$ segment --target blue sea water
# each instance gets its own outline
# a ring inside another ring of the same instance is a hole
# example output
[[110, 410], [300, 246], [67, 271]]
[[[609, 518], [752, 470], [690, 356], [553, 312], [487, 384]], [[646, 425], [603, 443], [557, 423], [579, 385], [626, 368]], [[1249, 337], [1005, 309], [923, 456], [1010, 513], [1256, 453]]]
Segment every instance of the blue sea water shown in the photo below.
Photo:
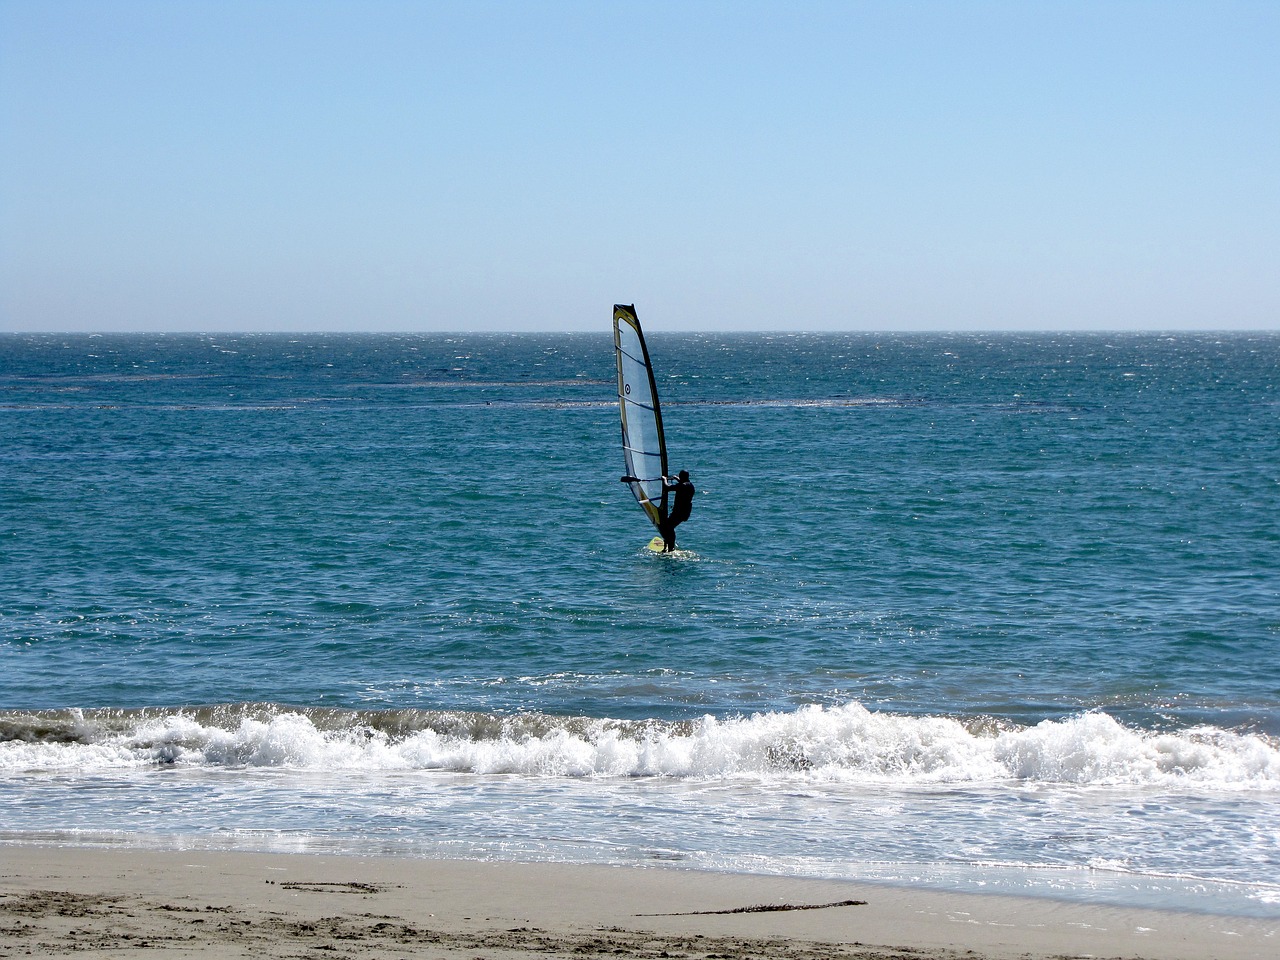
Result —
[[676, 556], [649, 554], [652, 529], [623, 484], [612, 341], [601, 335], [0, 336], [0, 840], [628, 863], [833, 877], [1280, 917], [1280, 335], [650, 335], [673, 469], [689, 468], [699, 491]]

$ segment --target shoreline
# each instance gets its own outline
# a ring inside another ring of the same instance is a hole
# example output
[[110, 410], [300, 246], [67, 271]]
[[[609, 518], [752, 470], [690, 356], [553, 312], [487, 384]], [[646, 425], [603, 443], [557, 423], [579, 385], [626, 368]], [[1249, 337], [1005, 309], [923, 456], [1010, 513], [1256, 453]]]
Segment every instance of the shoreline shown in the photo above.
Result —
[[1004, 960], [1079, 956], [1182, 960], [1248, 960], [1280, 951], [1280, 920], [1103, 906], [997, 894], [955, 893], [841, 881], [698, 872], [666, 867], [463, 861], [381, 857], [0, 844], [0, 957], [106, 949], [117, 955], [285, 958], [311, 952], [379, 960], [396, 957], [687, 957], [886, 958]]

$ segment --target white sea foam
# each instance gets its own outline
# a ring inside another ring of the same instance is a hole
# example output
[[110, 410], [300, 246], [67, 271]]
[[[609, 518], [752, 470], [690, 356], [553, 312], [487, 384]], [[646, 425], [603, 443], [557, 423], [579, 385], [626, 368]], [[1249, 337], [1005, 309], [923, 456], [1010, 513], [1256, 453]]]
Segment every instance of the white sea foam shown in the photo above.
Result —
[[1158, 733], [1127, 727], [1102, 712], [1015, 728], [962, 722], [953, 718], [906, 716], [870, 711], [858, 704], [725, 718], [705, 717], [692, 723], [631, 723], [603, 720], [452, 715], [449, 721], [381, 729], [359, 713], [337, 718], [281, 709], [254, 716], [233, 712], [221, 719], [182, 712], [155, 712], [97, 727], [91, 720], [79, 720], [74, 735], [59, 741], [12, 738], [0, 744], [0, 771], [69, 771], [163, 764], [216, 768], [243, 767], [332, 770], [433, 770], [546, 777], [662, 777], [692, 779], [786, 779], [894, 785], [975, 784], [1011, 781], [1099, 785], [1155, 785], [1228, 789], [1280, 790], [1280, 748], [1264, 736], [1204, 727]]

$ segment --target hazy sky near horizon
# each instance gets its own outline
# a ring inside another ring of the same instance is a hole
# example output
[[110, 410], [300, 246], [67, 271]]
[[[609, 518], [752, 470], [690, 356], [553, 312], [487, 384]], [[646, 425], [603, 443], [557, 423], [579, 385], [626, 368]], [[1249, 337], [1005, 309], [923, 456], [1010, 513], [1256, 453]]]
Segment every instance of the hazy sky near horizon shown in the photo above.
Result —
[[1048, 2], [825, 2], [537, 0], [0, 0], [0, 331], [366, 331], [589, 330], [607, 327], [613, 302], [634, 302], [649, 329], [866, 330], [1280, 329], [1280, 2]]

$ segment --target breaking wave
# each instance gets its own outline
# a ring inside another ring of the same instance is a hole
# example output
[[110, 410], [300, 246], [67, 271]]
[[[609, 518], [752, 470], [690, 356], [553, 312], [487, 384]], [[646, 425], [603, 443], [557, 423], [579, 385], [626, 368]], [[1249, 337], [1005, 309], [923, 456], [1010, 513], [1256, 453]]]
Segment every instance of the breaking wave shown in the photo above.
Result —
[[268, 767], [329, 772], [423, 770], [544, 777], [658, 777], [692, 779], [780, 779], [895, 785], [974, 784], [1010, 781], [1095, 785], [1157, 785], [1171, 788], [1280, 791], [1280, 746], [1268, 736], [1204, 726], [1163, 733], [1130, 728], [1099, 711], [1024, 727], [998, 721], [906, 716], [875, 712], [855, 704], [679, 722], [409, 710], [355, 711], [294, 708], [272, 704], [237, 704], [203, 708], [0, 712], [0, 773], [76, 772], [162, 765], [214, 768]]

